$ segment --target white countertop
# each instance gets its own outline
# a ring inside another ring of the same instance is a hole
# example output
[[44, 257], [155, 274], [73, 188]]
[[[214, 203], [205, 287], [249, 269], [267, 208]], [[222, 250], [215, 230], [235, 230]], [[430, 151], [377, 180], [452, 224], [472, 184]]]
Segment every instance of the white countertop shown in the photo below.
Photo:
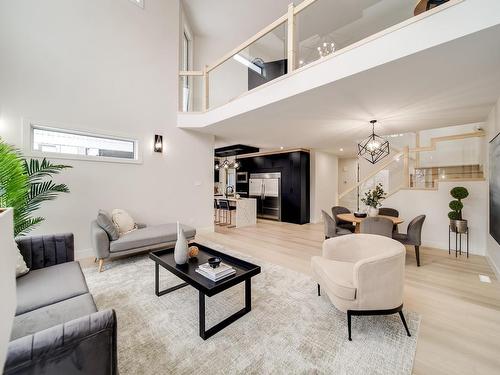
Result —
[[255, 200], [255, 198], [243, 198], [243, 197], [238, 199], [233, 197], [227, 197], [227, 198], [223, 196], [214, 196], [214, 199], [221, 200], [219, 199], [226, 200], [233, 202], [236, 202], [248, 200]]

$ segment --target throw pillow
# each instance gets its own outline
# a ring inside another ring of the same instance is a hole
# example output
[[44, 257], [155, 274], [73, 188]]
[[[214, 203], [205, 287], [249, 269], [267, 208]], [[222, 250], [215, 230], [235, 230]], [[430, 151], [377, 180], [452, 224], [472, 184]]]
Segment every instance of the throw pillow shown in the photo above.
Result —
[[132, 217], [128, 213], [128, 212], [122, 209], [114, 209], [112, 212], [112, 217], [113, 221], [117, 226], [119, 230], [120, 235], [125, 234], [137, 229], [135, 222]]
[[14, 242], [14, 247], [17, 251], [16, 273], [16, 278], [24, 275], [28, 273], [29, 269], [26, 264], [24, 259], [20, 252], [20, 250], [18, 249], [16, 244]]
[[109, 239], [113, 241], [118, 239], [119, 237], [119, 231], [117, 227], [113, 222], [111, 217], [108, 212], [107, 212], [103, 210], [99, 210], [98, 212], [97, 221], [98, 225], [108, 234]]

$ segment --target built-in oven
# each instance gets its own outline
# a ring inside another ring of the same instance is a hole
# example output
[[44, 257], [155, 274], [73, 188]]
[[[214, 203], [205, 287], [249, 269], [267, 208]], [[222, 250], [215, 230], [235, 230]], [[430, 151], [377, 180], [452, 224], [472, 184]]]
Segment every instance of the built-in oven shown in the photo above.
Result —
[[237, 172], [236, 178], [236, 182], [239, 183], [248, 183], [248, 172]]

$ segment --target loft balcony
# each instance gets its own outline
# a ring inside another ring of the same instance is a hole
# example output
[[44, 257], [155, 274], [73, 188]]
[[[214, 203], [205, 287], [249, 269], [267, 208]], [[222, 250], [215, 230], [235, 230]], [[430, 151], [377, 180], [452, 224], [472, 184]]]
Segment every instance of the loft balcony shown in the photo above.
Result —
[[[500, 0], [452, 0], [414, 16], [416, 0], [370, 0], [358, 2], [318, 0], [307, 0], [296, 6], [290, 5], [287, 13], [244, 43], [200, 71], [180, 71], [178, 127], [195, 128], [215, 134], [222, 133], [230, 137], [237, 131], [250, 143], [252, 134], [263, 123], [277, 122], [275, 128], [268, 135], [275, 145], [284, 131], [297, 132], [296, 146], [309, 146], [299, 142], [301, 129], [307, 120], [318, 129], [316, 148], [321, 148], [322, 127], [334, 119], [360, 130], [359, 124], [376, 115], [388, 124], [387, 133], [409, 131], [417, 120], [425, 128], [484, 120], [484, 112], [498, 96], [500, 54], [497, 43], [500, 38]], [[445, 116], [428, 116], [438, 110], [436, 101], [447, 110]], [[439, 96], [445, 89], [449, 93], [447, 99]], [[358, 8], [351, 3], [363, 3]], [[356, 108], [350, 98], [355, 98]]]

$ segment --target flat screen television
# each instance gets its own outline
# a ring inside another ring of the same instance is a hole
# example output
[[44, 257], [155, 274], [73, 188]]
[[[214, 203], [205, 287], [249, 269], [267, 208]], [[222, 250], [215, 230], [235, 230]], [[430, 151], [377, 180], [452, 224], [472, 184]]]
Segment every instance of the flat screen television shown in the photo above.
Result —
[[490, 141], [489, 164], [489, 210], [490, 234], [500, 245], [500, 132]]

